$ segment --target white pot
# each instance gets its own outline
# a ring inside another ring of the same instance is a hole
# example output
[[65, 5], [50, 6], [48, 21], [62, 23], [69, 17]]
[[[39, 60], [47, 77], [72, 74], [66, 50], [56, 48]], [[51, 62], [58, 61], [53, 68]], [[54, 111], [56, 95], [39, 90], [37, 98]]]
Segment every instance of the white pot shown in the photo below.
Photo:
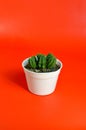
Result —
[[58, 78], [59, 75], [62, 67], [62, 62], [61, 61], [57, 59], [57, 63], [58, 63], [60, 67], [57, 71], [49, 72], [41, 73], [33, 72], [25, 68], [25, 66], [26, 66], [28, 62], [28, 58], [26, 59], [22, 62], [22, 66], [24, 70], [27, 83], [29, 91], [37, 95], [48, 95], [54, 92], [54, 91], [56, 87], [56, 85]]

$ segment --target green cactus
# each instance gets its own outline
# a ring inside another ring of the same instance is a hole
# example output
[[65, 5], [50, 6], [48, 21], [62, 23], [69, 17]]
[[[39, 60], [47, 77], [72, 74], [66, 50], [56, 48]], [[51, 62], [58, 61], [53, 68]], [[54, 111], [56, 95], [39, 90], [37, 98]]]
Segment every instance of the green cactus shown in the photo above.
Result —
[[36, 69], [36, 60], [35, 56], [32, 56], [29, 60], [30, 67], [33, 69]]
[[38, 68], [41, 69], [45, 69], [46, 67], [46, 57], [44, 55], [40, 55], [39, 57], [38, 55]]
[[56, 60], [55, 56], [49, 53], [47, 56], [46, 56], [42, 54], [38, 54], [35, 56], [31, 56], [33, 57], [29, 58], [27, 66], [25, 66], [26, 68], [32, 70], [30, 71], [39, 72], [48, 72], [55, 71], [60, 68], [58, 67], [60, 66], [57, 66]]
[[56, 59], [52, 54], [48, 54], [46, 58], [47, 60], [47, 68], [50, 69], [57, 67], [56, 66]]

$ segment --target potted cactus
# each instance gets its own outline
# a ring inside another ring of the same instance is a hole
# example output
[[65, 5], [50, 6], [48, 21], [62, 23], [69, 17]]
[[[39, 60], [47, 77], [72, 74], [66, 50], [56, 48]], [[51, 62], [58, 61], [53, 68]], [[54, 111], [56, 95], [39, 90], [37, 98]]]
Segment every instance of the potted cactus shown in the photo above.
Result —
[[22, 66], [24, 70], [25, 74], [28, 87], [29, 90], [33, 93], [39, 95], [47, 95], [52, 93], [52, 91], [53, 93], [56, 87], [56, 84], [58, 77], [60, 73], [60, 71], [62, 67], [62, 62], [60, 60], [56, 59], [56, 57], [52, 54], [49, 53], [48, 55], [40, 54], [38, 54], [35, 56], [30, 57], [26, 59], [22, 62]]

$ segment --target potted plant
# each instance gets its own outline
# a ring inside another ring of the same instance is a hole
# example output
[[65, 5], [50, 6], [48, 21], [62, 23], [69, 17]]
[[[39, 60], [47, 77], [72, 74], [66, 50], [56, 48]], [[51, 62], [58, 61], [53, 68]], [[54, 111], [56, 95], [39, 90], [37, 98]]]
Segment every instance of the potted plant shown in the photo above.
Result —
[[22, 62], [22, 66], [24, 70], [25, 74], [28, 87], [28, 88], [30, 91], [31, 92], [37, 95], [47, 95], [52, 93], [52, 91], [53, 93], [56, 87], [56, 83], [62, 67], [62, 62], [55, 57], [54, 55], [49, 53], [48, 55], [40, 54], [36, 54], [38, 55], [27, 58]]

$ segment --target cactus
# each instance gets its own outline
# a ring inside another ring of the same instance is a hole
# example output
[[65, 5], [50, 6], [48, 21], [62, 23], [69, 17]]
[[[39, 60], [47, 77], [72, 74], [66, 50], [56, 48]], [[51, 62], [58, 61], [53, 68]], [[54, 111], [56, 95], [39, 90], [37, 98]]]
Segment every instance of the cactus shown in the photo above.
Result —
[[32, 69], [36, 69], [36, 60], [35, 56], [32, 56], [29, 60], [29, 64]]
[[46, 60], [47, 58], [47, 68], [50, 69], [54, 68], [56, 65], [56, 59], [52, 54], [48, 54]]
[[46, 57], [43, 55], [39, 55], [37, 56], [38, 58], [38, 68], [41, 69], [45, 69], [46, 67]]
[[50, 54], [49, 54], [46, 56], [42, 54], [37, 54], [36, 56], [32, 56], [32, 57], [28, 59], [28, 64], [25, 66], [26, 68], [35, 72], [48, 72], [55, 71], [60, 68], [59, 67], [58, 65], [57, 67], [56, 59], [54, 55]]

